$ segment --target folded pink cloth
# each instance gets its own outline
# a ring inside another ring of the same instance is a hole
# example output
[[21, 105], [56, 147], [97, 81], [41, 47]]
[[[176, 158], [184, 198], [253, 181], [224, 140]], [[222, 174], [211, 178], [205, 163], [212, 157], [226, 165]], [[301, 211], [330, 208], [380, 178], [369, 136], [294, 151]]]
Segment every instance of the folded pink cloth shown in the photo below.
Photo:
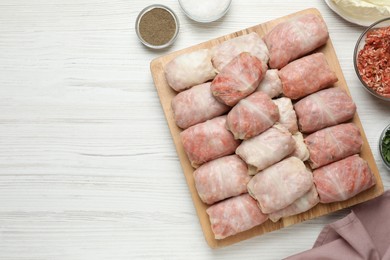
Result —
[[352, 207], [352, 212], [344, 218], [324, 227], [317, 239], [312, 249], [286, 258], [289, 260], [314, 259], [333, 260], [345, 259], [362, 260], [390, 260], [390, 190], [379, 197], [361, 204]]

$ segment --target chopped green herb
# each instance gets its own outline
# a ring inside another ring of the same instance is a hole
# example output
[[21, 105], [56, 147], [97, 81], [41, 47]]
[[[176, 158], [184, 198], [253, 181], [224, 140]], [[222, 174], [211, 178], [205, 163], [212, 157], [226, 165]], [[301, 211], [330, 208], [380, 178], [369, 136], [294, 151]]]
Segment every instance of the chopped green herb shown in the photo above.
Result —
[[388, 164], [390, 164], [390, 129], [388, 129], [385, 134], [382, 141], [382, 151], [383, 157]]

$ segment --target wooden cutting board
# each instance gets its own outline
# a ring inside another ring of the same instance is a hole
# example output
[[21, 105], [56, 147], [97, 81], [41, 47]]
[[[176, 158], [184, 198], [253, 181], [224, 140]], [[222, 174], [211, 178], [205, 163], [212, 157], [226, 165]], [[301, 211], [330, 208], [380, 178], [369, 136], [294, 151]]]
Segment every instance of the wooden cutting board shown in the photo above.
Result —
[[[164, 66], [172, 59], [181, 54], [191, 52], [203, 48], [210, 48], [226, 40], [251, 32], [255, 32], [262, 36], [279, 23], [287, 20], [298, 15], [312, 13], [322, 16], [317, 9], [307, 9], [302, 11], [261, 24], [208, 41], [155, 59], [151, 63], [151, 71], [154, 81], [170, 130], [182, 167], [206, 240], [211, 248], [217, 248], [225, 246], [259, 235], [327, 214], [368, 200], [377, 197], [383, 193], [383, 184], [361, 123], [357, 113], [352, 120], [360, 129], [364, 143], [361, 155], [368, 163], [375, 176], [377, 184], [368, 190], [346, 201], [342, 202], [327, 204], [320, 204], [305, 213], [285, 218], [276, 223], [269, 220], [263, 224], [245, 232], [220, 240], [215, 240], [212, 232], [208, 216], [206, 213], [207, 205], [202, 202], [197, 193], [192, 175], [194, 170], [191, 166], [189, 161], [183, 149], [179, 136], [181, 129], [176, 126], [171, 107], [171, 100], [177, 93], [169, 87], [165, 79], [164, 72]], [[330, 38], [327, 43], [315, 51], [324, 53], [330, 66], [336, 73], [339, 79], [335, 86], [343, 88], [349, 93], [349, 90], [344, 77], [333, 46]]]

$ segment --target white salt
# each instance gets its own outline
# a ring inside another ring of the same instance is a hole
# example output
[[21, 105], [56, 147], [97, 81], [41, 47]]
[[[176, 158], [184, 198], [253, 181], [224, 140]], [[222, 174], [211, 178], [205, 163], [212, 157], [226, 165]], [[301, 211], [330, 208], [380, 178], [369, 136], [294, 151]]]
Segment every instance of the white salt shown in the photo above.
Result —
[[218, 19], [224, 15], [230, 6], [231, 0], [179, 0], [180, 4], [184, 11], [187, 13], [189, 17], [197, 21], [204, 22], [210, 22]]

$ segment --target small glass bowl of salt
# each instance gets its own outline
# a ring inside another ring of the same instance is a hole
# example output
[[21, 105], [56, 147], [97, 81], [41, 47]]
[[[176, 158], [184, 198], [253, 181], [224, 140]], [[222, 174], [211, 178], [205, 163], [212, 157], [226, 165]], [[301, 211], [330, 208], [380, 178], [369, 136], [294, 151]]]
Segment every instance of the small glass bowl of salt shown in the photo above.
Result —
[[224, 16], [228, 11], [231, 5], [232, 0], [179, 0], [179, 4], [186, 15], [191, 19], [198, 22], [205, 23], [212, 22], [217, 20]]

